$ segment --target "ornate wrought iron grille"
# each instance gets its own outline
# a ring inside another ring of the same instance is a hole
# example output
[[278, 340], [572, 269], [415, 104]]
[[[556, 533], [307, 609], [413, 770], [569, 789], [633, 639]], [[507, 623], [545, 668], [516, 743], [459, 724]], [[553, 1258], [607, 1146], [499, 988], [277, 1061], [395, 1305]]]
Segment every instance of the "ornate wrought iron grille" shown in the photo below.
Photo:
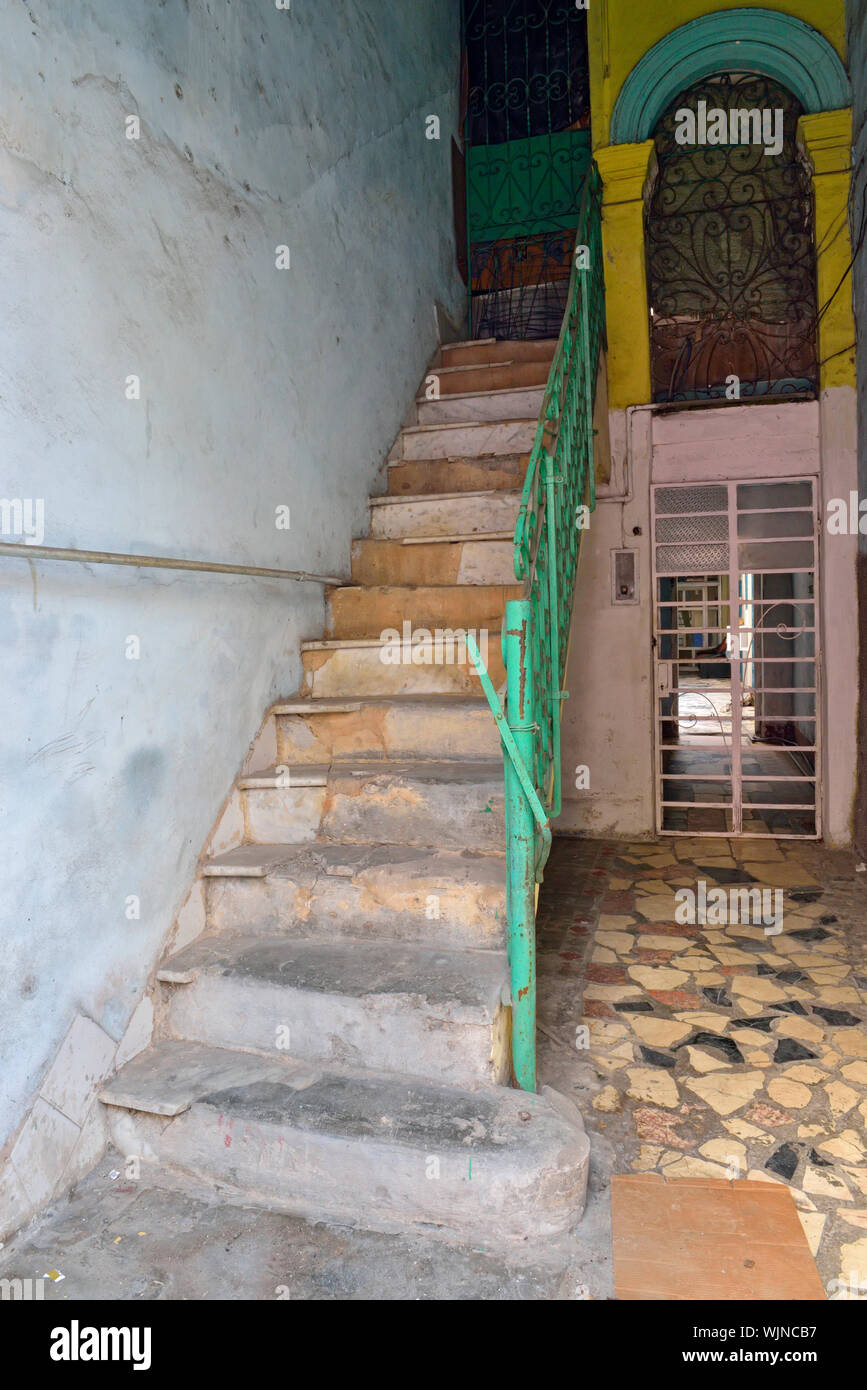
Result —
[[567, 0], [464, 0], [464, 35], [468, 72], [467, 137], [470, 145], [494, 145], [585, 125], [589, 107], [589, 77], [585, 13]]
[[466, 169], [469, 287], [472, 330], [476, 336], [517, 337], [556, 336], [562, 319], [581, 194], [590, 159], [589, 120], [589, 78], [585, 12], [564, 0], [463, 0], [463, 31], [467, 70]]
[[[724, 396], [728, 377], [737, 376], [740, 396], [810, 392], [816, 390], [816, 279], [810, 177], [796, 146], [796, 124], [802, 108], [785, 89], [764, 76], [742, 74], [707, 78], [680, 94], [660, 120], [655, 137], [659, 173], [646, 218], [646, 249], [650, 311], [653, 399], [681, 401]], [[763, 143], [678, 144], [676, 112], [687, 109], [697, 114], [700, 100], [707, 111], [782, 111], [782, 150], [777, 154], [768, 153]]]

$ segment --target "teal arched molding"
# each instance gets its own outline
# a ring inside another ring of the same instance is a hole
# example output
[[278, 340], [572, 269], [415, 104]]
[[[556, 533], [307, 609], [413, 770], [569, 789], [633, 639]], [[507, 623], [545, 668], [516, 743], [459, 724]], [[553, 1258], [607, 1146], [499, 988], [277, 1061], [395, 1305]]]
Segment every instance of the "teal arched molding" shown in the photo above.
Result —
[[659, 117], [678, 93], [705, 77], [718, 72], [755, 71], [781, 82], [799, 101], [807, 113], [848, 107], [851, 101], [847, 73], [834, 48], [815, 28], [789, 15], [760, 8], [738, 8], [699, 17], [675, 29], [657, 43], [637, 62], [621, 88], [612, 116], [610, 144], [637, 143], [650, 139]]

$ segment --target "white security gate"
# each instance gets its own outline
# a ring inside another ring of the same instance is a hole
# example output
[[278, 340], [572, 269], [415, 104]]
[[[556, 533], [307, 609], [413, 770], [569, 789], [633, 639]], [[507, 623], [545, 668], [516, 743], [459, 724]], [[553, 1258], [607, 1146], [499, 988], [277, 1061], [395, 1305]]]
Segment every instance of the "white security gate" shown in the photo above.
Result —
[[657, 826], [662, 833], [697, 835], [764, 835], [812, 839], [820, 835], [820, 656], [817, 595], [818, 531], [814, 478], [653, 486], [654, 707]]

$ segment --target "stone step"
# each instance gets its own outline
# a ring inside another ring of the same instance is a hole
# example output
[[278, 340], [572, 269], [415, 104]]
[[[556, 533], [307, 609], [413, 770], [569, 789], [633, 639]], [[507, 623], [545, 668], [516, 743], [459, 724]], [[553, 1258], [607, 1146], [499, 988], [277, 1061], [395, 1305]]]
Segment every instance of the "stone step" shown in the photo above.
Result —
[[[319, 639], [302, 642], [301, 652], [304, 675], [303, 691], [314, 700], [331, 697], [439, 694], [479, 694], [481, 687], [464, 645], [443, 639], [437, 644], [432, 634], [416, 633], [414, 638], [410, 635], [393, 644], [384, 644], [378, 639]], [[500, 690], [505, 680], [499, 624], [496, 631], [475, 634], [495, 688]]]
[[332, 763], [330, 767], [312, 765], [274, 769], [240, 779], [246, 839], [259, 844], [299, 844], [317, 840], [363, 844], [428, 845], [441, 848], [501, 852], [504, 848], [503, 768], [501, 758], [482, 761], [385, 760], [365, 759]]
[[456, 696], [421, 696], [319, 700], [299, 699], [274, 706], [272, 712], [276, 721], [277, 763], [284, 765], [328, 763], [340, 758], [482, 758], [499, 756], [500, 737], [484, 696], [475, 698]]
[[172, 1118], [182, 1113], [203, 1096], [215, 1090], [267, 1081], [278, 1081], [288, 1085], [305, 1086], [317, 1077], [318, 1069], [279, 1054], [269, 1059], [256, 1053], [232, 1051], [197, 1042], [160, 1039], [126, 1066], [100, 1089], [98, 1097], [102, 1103], [151, 1115]]
[[470, 1091], [436, 1082], [374, 1073], [319, 1069], [313, 1080], [297, 1073], [288, 1061], [281, 1076], [271, 1061], [212, 1048], [207, 1058], [190, 1043], [162, 1042], [129, 1063], [101, 1092], [106, 1104], [128, 1108], [133, 1127], [159, 1104], [185, 1086], [189, 1104], [169, 1120], [157, 1138], [153, 1180], [163, 1186], [200, 1186], [254, 1206], [390, 1233], [416, 1232], [454, 1242], [481, 1242], [486, 1249], [548, 1240], [571, 1231], [583, 1213], [589, 1165], [589, 1143], [574, 1103], [545, 1087], [539, 1096], [499, 1086]]
[[536, 435], [537, 419], [535, 415], [530, 418], [503, 420], [405, 426], [401, 431], [389, 461], [464, 458], [478, 458], [482, 456], [524, 453], [531, 449]]
[[244, 838], [258, 843], [307, 844], [317, 838], [326, 808], [329, 766], [309, 764], [290, 768], [274, 768], [239, 779], [244, 823]]
[[393, 641], [395, 632], [402, 633], [404, 622], [409, 623], [412, 630], [453, 632], [459, 629], [485, 630], [489, 633], [500, 628], [507, 600], [522, 597], [524, 587], [514, 582], [510, 584], [441, 585], [437, 586], [342, 586], [329, 589], [326, 594], [326, 632], [330, 638], [362, 637]]
[[441, 366], [448, 367], [462, 365], [485, 364], [507, 360], [511, 362], [551, 362], [557, 343], [556, 338], [529, 340], [476, 340], [442, 345], [439, 356]]
[[397, 497], [460, 492], [473, 493], [494, 490], [520, 491], [523, 486], [529, 461], [529, 452], [473, 458], [462, 457], [390, 462], [387, 469], [387, 481], [388, 495]]
[[327, 801], [320, 828], [321, 838], [336, 842], [413, 845], [447, 849], [501, 852], [505, 849], [505, 827], [502, 759], [473, 762], [398, 761], [386, 763], [333, 764], [330, 772]]
[[259, 1053], [272, 1058], [283, 1049], [297, 1061], [366, 1068], [427, 1077], [454, 1084], [505, 1083], [510, 1073], [508, 1034], [508, 969], [504, 950], [451, 950], [395, 940], [315, 939], [220, 934], [200, 939], [166, 961], [157, 972], [158, 981], [172, 986], [164, 1019], [168, 1032], [176, 1038]]
[[370, 587], [394, 585], [422, 587], [503, 584], [514, 582], [514, 549], [511, 530], [488, 536], [443, 536], [432, 538], [367, 538], [352, 541], [351, 577], [356, 584]]
[[269, 844], [241, 846], [209, 861], [202, 870], [208, 930], [234, 931], [375, 938], [390, 938], [454, 948], [495, 949], [505, 945], [505, 857], [500, 854], [393, 845], [360, 845], [318, 843], [295, 847]]
[[[426, 376], [425, 388], [431, 375], [436, 378], [441, 396], [477, 391], [488, 391], [545, 386], [550, 368], [550, 358], [526, 361], [510, 360], [508, 352], [503, 352], [500, 344], [500, 352], [496, 353], [496, 361], [485, 363], [431, 367]], [[426, 398], [423, 390], [419, 396], [420, 400]]]
[[484, 490], [398, 497], [387, 496], [372, 498], [370, 502], [370, 538], [375, 539], [397, 539], [448, 536], [490, 535], [500, 533], [513, 534], [522, 495], [517, 488], [506, 491]]
[[422, 395], [416, 400], [416, 420], [419, 425], [440, 425], [448, 423], [490, 421], [511, 421], [533, 417], [537, 421], [542, 406], [545, 389], [542, 385], [498, 390], [484, 390], [443, 395], [437, 400], [428, 400]]

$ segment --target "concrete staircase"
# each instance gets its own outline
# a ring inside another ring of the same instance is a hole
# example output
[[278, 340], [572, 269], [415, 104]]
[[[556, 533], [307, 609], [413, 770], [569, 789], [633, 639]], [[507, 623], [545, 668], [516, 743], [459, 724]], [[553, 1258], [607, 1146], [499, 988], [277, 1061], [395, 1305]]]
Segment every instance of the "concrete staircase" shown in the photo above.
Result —
[[[488, 342], [446, 346], [429, 371], [439, 382], [439, 400], [422, 393], [388, 460], [388, 492], [371, 499], [370, 535], [352, 543], [352, 583], [328, 592], [326, 637], [303, 643], [304, 686], [298, 696], [273, 707], [275, 766], [239, 779], [246, 842], [204, 864], [206, 931], [156, 971], [154, 1041], [102, 1089], [121, 1147], [152, 1163], [161, 1183], [370, 1229], [434, 1234], [493, 1247], [569, 1230], [583, 1210], [589, 1147], [575, 1105], [551, 1091], [534, 1096], [511, 1088], [509, 978], [505, 951], [504, 773], [496, 729], [464, 651], [447, 644], [440, 660], [415, 660], [403, 630], [487, 630], [487, 660], [495, 685], [503, 683], [500, 630], [505, 601], [520, 594], [512, 569], [511, 534], [554, 344]], [[401, 634], [386, 662], [382, 634]]]

